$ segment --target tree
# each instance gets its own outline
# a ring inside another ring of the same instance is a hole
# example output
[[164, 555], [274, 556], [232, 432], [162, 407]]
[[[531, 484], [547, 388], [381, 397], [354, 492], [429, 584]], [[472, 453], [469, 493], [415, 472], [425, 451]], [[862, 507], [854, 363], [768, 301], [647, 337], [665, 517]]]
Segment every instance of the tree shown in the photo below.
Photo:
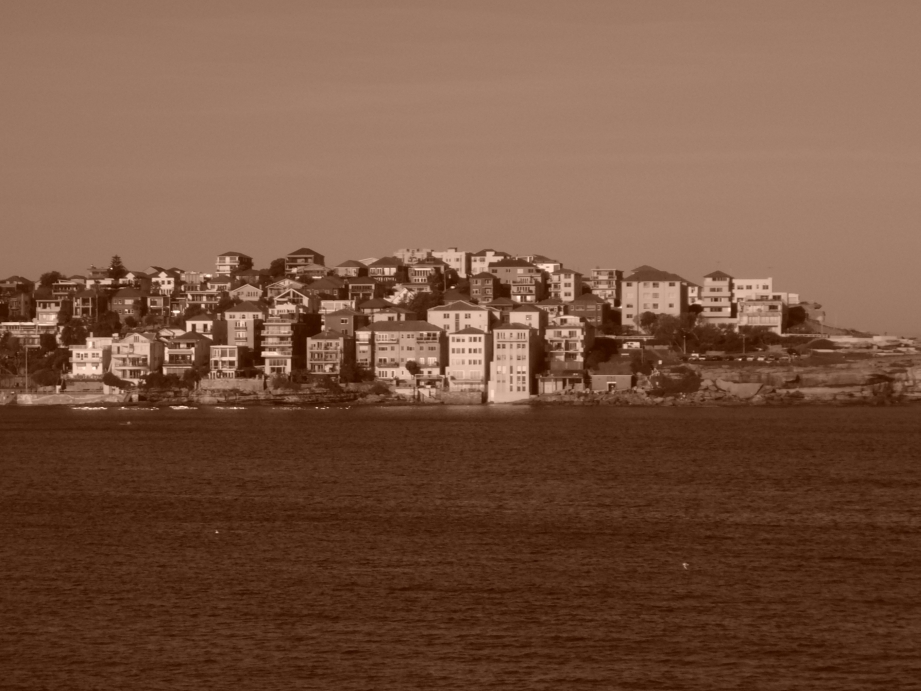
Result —
[[51, 369], [39, 369], [32, 373], [31, 378], [34, 383], [38, 386], [54, 386], [58, 384], [60, 380], [60, 373]]
[[658, 320], [658, 315], [650, 311], [644, 311], [636, 317], [636, 323], [645, 331], [650, 334], [654, 332], [656, 324]]
[[110, 337], [119, 333], [121, 328], [121, 322], [118, 314], [112, 310], [98, 316], [98, 319], [91, 329], [96, 336], [103, 337]]
[[122, 389], [128, 388], [130, 386], [130, 382], [123, 380], [113, 373], [111, 372], [106, 372], [103, 376], [102, 381], [104, 385], [115, 387]]
[[184, 311], [183, 316], [183, 320], [189, 319], [191, 318], [205, 313], [205, 310], [201, 307], [197, 305], [189, 305]]
[[57, 322], [60, 326], [66, 324], [72, 319], [73, 313], [73, 303], [70, 299], [62, 301], [60, 309], [58, 313]]
[[419, 291], [409, 302], [406, 307], [414, 312], [419, 320], [425, 320], [429, 309], [439, 306], [443, 304], [443, 292], [434, 290], [430, 292]]
[[60, 336], [61, 344], [65, 346], [86, 344], [87, 331], [82, 321], [78, 319], [74, 320], [72, 319], [62, 328]]
[[405, 366], [410, 375], [414, 376], [421, 372], [421, 368], [419, 364], [414, 360], [408, 360]]
[[804, 323], [807, 318], [807, 313], [805, 308], [800, 305], [796, 305], [789, 308], [787, 315], [787, 328], [792, 328]]
[[285, 270], [286, 262], [285, 258], [276, 258], [270, 263], [269, 274], [272, 278], [279, 279], [285, 276]]
[[49, 288], [55, 283], [65, 277], [59, 272], [54, 270], [41, 274], [39, 281], [41, 286]]
[[251, 270], [253, 267], [253, 262], [252, 258], [248, 257], [240, 256], [238, 264], [237, 271], [242, 271]]
[[138, 322], [136, 318], [132, 315], [128, 315], [125, 319], [125, 326], [132, 329], [138, 327]]
[[128, 271], [124, 265], [119, 255], [113, 255], [110, 261], [110, 265], [107, 272], [109, 277], [115, 279], [120, 279], [127, 275]]
[[40, 335], [39, 341], [42, 352], [47, 353], [56, 350], [58, 346], [56, 338], [54, 334], [44, 333]]
[[616, 340], [605, 338], [596, 338], [591, 349], [588, 352], [585, 361], [587, 369], [596, 369], [599, 364], [609, 361], [613, 355], [617, 353], [618, 346]]

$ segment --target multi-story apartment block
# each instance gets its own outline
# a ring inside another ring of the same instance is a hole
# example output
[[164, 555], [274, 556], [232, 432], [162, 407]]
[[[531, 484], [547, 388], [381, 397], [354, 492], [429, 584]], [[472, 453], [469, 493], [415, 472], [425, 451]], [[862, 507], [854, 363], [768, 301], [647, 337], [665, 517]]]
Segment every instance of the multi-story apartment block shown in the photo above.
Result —
[[489, 249], [484, 249], [471, 255], [470, 273], [474, 275], [484, 272], [487, 272], [489, 265], [503, 259], [508, 259], [512, 257], [509, 253]]
[[484, 271], [470, 277], [469, 281], [470, 285], [470, 293], [471, 299], [480, 303], [487, 303], [501, 296], [499, 279], [492, 273]]
[[613, 306], [619, 306], [621, 298], [620, 290], [621, 282], [623, 279], [623, 271], [616, 269], [610, 269], [594, 268], [591, 273], [588, 283], [592, 293], [603, 299]]
[[212, 311], [216, 308], [222, 296], [220, 291], [210, 290], [187, 290], [184, 295], [186, 307], [196, 307], [203, 310]]
[[227, 309], [224, 313], [224, 319], [227, 323], [227, 345], [245, 346], [255, 353], [259, 352], [261, 328], [266, 316], [265, 310], [258, 305], [248, 302], [244, 302]]
[[774, 293], [772, 276], [767, 278], [733, 278], [732, 283], [732, 301], [736, 303], [750, 300], [754, 300], [762, 296]]
[[511, 312], [521, 305], [507, 297], [500, 297], [482, 305], [492, 311], [496, 316], [497, 321], [504, 323], [509, 323]]
[[309, 248], [303, 247], [286, 255], [285, 260], [285, 272], [289, 277], [294, 278], [300, 275], [302, 269], [309, 265], [314, 265], [325, 266], [325, 256]]
[[701, 287], [697, 284], [687, 281], [687, 298], [688, 306], [700, 304], [702, 300], [701, 293]]
[[224, 274], [229, 275], [241, 270], [252, 268], [253, 258], [240, 252], [233, 251], [229, 251], [218, 255], [215, 265], [217, 274]]
[[307, 339], [307, 370], [313, 374], [324, 374], [339, 377], [345, 364], [355, 363], [355, 354], [356, 348], [354, 336], [338, 331], [325, 330]]
[[546, 295], [546, 278], [541, 270], [531, 263], [518, 259], [502, 259], [489, 265], [488, 270], [497, 277], [502, 285], [509, 287], [509, 297], [516, 302], [525, 303], [536, 303], [544, 299]]
[[540, 309], [547, 313], [549, 319], [556, 317], [565, 315], [567, 312], [567, 307], [561, 300], [554, 298], [549, 298], [537, 303], [536, 306]]
[[164, 361], [164, 343], [150, 334], [130, 333], [123, 338], [114, 340], [112, 344], [112, 357], [111, 371], [120, 378], [135, 384], [140, 384], [143, 378], [149, 374], [160, 371]]
[[[358, 356], [359, 363], [366, 362], [370, 351], [373, 362], [375, 376], [380, 379], [411, 380], [415, 377], [406, 367], [408, 362], [415, 362], [419, 369], [419, 375], [437, 375], [442, 373], [447, 360], [447, 336], [440, 328], [425, 321], [414, 321], [376, 322], [361, 328], [356, 333], [359, 351]], [[367, 334], [373, 334], [372, 338], [368, 338]]]
[[61, 279], [53, 284], [51, 288], [52, 296], [56, 298], [70, 298], [75, 294], [84, 289], [84, 284], [71, 279]]
[[319, 315], [305, 315], [311, 318], [308, 322], [298, 322], [279, 317], [270, 317], [262, 325], [261, 335], [262, 337], [261, 354], [264, 361], [264, 370], [266, 375], [289, 374], [296, 370], [306, 369], [306, 348], [307, 338], [319, 332]]
[[449, 388], [454, 391], [470, 392], [471, 391], [486, 392], [490, 363], [492, 359], [492, 339], [490, 334], [480, 329], [469, 327], [449, 334], [449, 350], [446, 374]]
[[530, 255], [516, 255], [515, 259], [521, 259], [533, 264], [548, 276], [553, 273], [562, 269], [564, 265], [560, 261], [538, 254], [532, 254]]
[[495, 318], [493, 313], [487, 308], [464, 301], [456, 301], [448, 304], [432, 308], [427, 311], [427, 320], [447, 333], [451, 333], [470, 328], [478, 329], [488, 333]]
[[238, 370], [252, 366], [253, 360], [251, 351], [244, 346], [210, 345], [210, 369], [208, 377], [213, 379], [234, 378], [238, 377]]
[[200, 333], [191, 331], [172, 338], [164, 344], [164, 353], [163, 374], [168, 375], [175, 375], [180, 376], [193, 368], [202, 368], [208, 365], [212, 343], [211, 339]]
[[550, 273], [550, 297], [555, 298], [563, 302], [569, 302], [582, 295], [582, 274], [578, 272], [568, 269], [561, 269]]
[[401, 261], [403, 265], [410, 266], [422, 261], [432, 258], [432, 250], [427, 248], [405, 248], [394, 251], [393, 256]]
[[147, 314], [163, 318], [170, 316], [171, 295], [162, 294], [150, 294], [146, 296], [147, 304]]
[[470, 252], [458, 250], [455, 246], [444, 250], [432, 252], [433, 256], [441, 260], [461, 278], [465, 278], [470, 275], [471, 261], [471, 256]]
[[718, 325], [722, 324], [735, 326], [737, 322], [736, 305], [733, 301], [733, 277], [723, 271], [716, 271], [704, 276], [704, 282], [702, 300], [703, 311], [700, 316], [706, 319], [708, 323]]
[[56, 324], [42, 324], [36, 321], [24, 321], [22, 322], [4, 322], [0, 323], [0, 334], [9, 332], [11, 336], [17, 339], [24, 348], [34, 349], [40, 347], [41, 336], [45, 334], [55, 336], [58, 328]]
[[541, 364], [542, 356], [542, 349], [539, 336], [535, 330], [520, 324], [501, 324], [493, 329], [493, 356], [490, 366], [490, 374], [488, 386], [488, 401], [494, 403], [511, 402], [527, 398], [536, 392], [535, 386], [535, 374]]
[[576, 371], [580, 372], [586, 369], [585, 359], [594, 342], [595, 336], [595, 327], [576, 316], [562, 316], [554, 319], [547, 328], [545, 339], [547, 352], [548, 366], [551, 373]]
[[384, 283], [406, 282], [407, 274], [406, 266], [401, 259], [390, 257], [383, 257], [371, 263], [368, 267], [368, 275], [377, 282]]
[[514, 324], [516, 323], [531, 327], [537, 332], [539, 337], [543, 337], [548, 321], [548, 316], [546, 312], [534, 304], [521, 304], [512, 309], [507, 317], [507, 321]]
[[376, 298], [360, 304], [358, 309], [362, 313], [370, 317], [370, 322], [373, 323], [379, 321], [409, 321], [418, 319], [416, 314], [411, 310], [393, 304], [381, 298]]
[[86, 338], [85, 344], [69, 346], [70, 354], [71, 371], [67, 379], [86, 381], [100, 381], [109, 368], [111, 361], [113, 337], [96, 337], [91, 335]]
[[13, 275], [0, 283], [0, 305], [6, 306], [6, 318], [12, 321], [30, 319], [32, 315], [33, 302], [32, 295], [34, 284], [26, 279]]
[[783, 331], [786, 306], [782, 298], [778, 295], [764, 295], [737, 303], [738, 309], [738, 327], [758, 327], [765, 328], [780, 335]]
[[342, 278], [355, 278], [365, 276], [367, 276], [368, 270], [364, 264], [356, 260], [347, 260], [336, 266], [333, 270], [336, 275]]
[[111, 310], [117, 313], [123, 323], [129, 316], [138, 321], [147, 313], [147, 295], [136, 288], [123, 288], [114, 293], [111, 300]]
[[687, 310], [687, 281], [678, 275], [645, 265], [637, 268], [621, 282], [621, 294], [623, 318], [625, 324], [635, 324], [639, 316], [645, 312], [678, 316]]

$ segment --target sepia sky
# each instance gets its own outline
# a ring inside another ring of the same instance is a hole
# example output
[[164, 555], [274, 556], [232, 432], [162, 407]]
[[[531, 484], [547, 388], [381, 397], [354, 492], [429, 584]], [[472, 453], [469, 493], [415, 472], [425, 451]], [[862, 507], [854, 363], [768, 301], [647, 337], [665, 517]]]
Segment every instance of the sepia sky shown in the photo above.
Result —
[[233, 249], [253, 255], [258, 267], [305, 244], [325, 254], [329, 265], [409, 247], [495, 249], [552, 256], [577, 269], [655, 266], [695, 280], [718, 268], [738, 277], [774, 276], [775, 287], [823, 304], [830, 324], [921, 336], [921, 125], [921, 3], [914, 1], [730, 2], [579, 0], [471, 1], [122, 2], [29, 2], [0, 3], [0, 279], [16, 272], [33, 278], [50, 268], [77, 274], [118, 252], [130, 269], [156, 264], [211, 271], [216, 253]]

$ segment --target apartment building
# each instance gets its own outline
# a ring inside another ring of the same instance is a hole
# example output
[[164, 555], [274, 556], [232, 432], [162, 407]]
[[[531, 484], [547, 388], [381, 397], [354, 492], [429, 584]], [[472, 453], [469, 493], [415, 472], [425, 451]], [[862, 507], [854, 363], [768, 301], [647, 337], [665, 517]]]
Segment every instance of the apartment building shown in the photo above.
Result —
[[90, 335], [86, 339], [85, 344], [69, 346], [71, 370], [67, 377], [72, 380], [89, 381], [101, 381], [103, 376], [109, 369], [111, 361], [113, 337], [98, 337]]
[[367, 276], [368, 270], [366, 266], [362, 262], [355, 260], [347, 260], [337, 265], [333, 270], [334, 274], [342, 278], [355, 278], [365, 276]]
[[285, 256], [285, 272], [287, 276], [294, 278], [301, 274], [306, 267], [311, 265], [324, 267], [324, 276], [325, 274], [325, 256], [309, 248], [303, 247], [292, 252]]
[[678, 316], [687, 310], [687, 281], [675, 274], [644, 265], [635, 269], [621, 281], [621, 293], [623, 324], [636, 324], [640, 314], [648, 312]]
[[491, 362], [488, 386], [488, 400], [492, 403], [511, 402], [527, 398], [536, 392], [535, 375], [542, 363], [542, 350], [540, 338], [535, 329], [519, 324], [500, 324], [493, 329], [493, 357]]
[[733, 277], [723, 271], [716, 271], [704, 276], [704, 283], [701, 303], [703, 310], [700, 316], [705, 318], [707, 322], [716, 325], [728, 325], [735, 326], [737, 322], [736, 304], [733, 300]]
[[383, 257], [371, 263], [368, 267], [368, 274], [371, 278], [380, 283], [388, 283], [405, 282], [407, 279], [407, 271], [406, 266], [402, 260], [392, 256], [390, 257]]
[[221, 345], [227, 343], [227, 330], [228, 322], [212, 314], [205, 313], [196, 315], [185, 319], [185, 327], [187, 331], [199, 333], [208, 337], [215, 344]]
[[542, 338], [549, 320], [547, 312], [536, 305], [532, 304], [521, 304], [512, 309], [506, 319], [507, 322], [521, 324], [532, 327]]
[[200, 333], [190, 331], [175, 337], [164, 343], [164, 351], [163, 374], [168, 375], [174, 375], [181, 376], [193, 368], [205, 368], [209, 362], [212, 340]]
[[499, 279], [494, 274], [484, 271], [470, 277], [469, 281], [471, 299], [475, 300], [480, 304], [490, 302], [501, 296]]
[[363, 313], [350, 308], [344, 308], [342, 309], [321, 315], [321, 323], [324, 331], [333, 331], [353, 337], [358, 329], [371, 323], [371, 317]]
[[737, 303], [750, 300], [754, 300], [761, 296], [770, 294], [774, 292], [772, 276], [765, 278], [733, 278], [732, 283], [732, 302]]
[[490, 334], [480, 329], [470, 327], [448, 334], [449, 351], [446, 372], [449, 390], [467, 392], [487, 392], [489, 365], [492, 359], [492, 339]]
[[160, 371], [164, 362], [165, 345], [151, 334], [129, 333], [124, 338], [112, 340], [111, 371], [121, 379], [138, 385], [148, 374]]
[[306, 369], [306, 350], [307, 338], [319, 332], [320, 319], [319, 315], [303, 315], [309, 319], [305, 322], [298, 322], [280, 317], [270, 317], [262, 323], [260, 332], [261, 340], [261, 357], [264, 362], [265, 375], [288, 375], [297, 370]]
[[245, 346], [211, 345], [209, 356], [210, 371], [207, 378], [216, 379], [237, 378], [239, 370], [252, 366], [253, 362], [252, 352]]
[[432, 308], [427, 311], [427, 320], [447, 333], [451, 333], [471, 328], [478, 329], [484, 332], [488, 332], [494, 319], [493, 313], [487, 308], [464, 301], [456, 301], [448, 304]]
[[[445, 333], [438, 327], [425, 321], [410, 321], [376, 322], [361, 328], [356, 332], [358, 361], [361, 365], [369, 361], [369, 355], [373, 365], [373, 370], [377, 378], [409, 381], [415, 378], [405, 365], [411, 361], [418, 365], [420, 375], [437, 375], [442, 373], [447, 360], [447, 338]], [[373, 334], [369, 339], [368, 334]]]
[[48, 326], [52, 326], [62, 323], [71, 317], [73, 313], [73, 302], [71, 298], [57, 297], [45, 297], [36, 299], [36, 319], [37, 323]]
[[455, 247], [452, 247], [445, 250], [431, 252], [434, 257], [441, 260], [461, 278], [466, 278], [470, 275], [471, 263], [471, 253], [466, 251], [462, 251]]
[[428, 248], [405, 248], [394, 251], [392, 256], [398, 259], [406, 266], [410, 266], [422, 261], [432, 258], [432, 250]]
[[592, 269], [588, 283], [592, 293], [603, 299], [613, 306], [620, 306], [622, 297], [620, 291], [621, 282], [623, 279], [623, 270], [600, 268]]
[[312, 374], [321, 374], [330, 375], [337, 378], [341, 375], [342, 369], [346, 364], [355, 363], [355, 337], [340, 331], [325, 330], [307, 339], [307, 370]]
[[582, 274], [578, 272], [568, 269], [560, 269], [550, 273], [550, 284], [549, 289], [550, 297], [557, 299], [563, 302], [570, 302], [582, 295]]
[[476, 275], [483, 272], [487, 272], [489, 265], [503, 259], [509, 259], [513, 257], [509, 253], [498, 251], [488, 248], [472, 254], [470, 260], [470, 270], [472, 275]]
[[259, 352], [262, 325], [266, 317], [266, 311], [261, 307], [251, 302], [244, 302], [227, 309], [224, 313], [224, 319], [227, 324], [227, 345], [245, 346], [255, 353]]
[[779, 335], [783, 333], [784, 321], [786, 306], [783, 300], [778, 296], [765, 295], [742, 301], [737, 303], [738, 313], [737, 319], [739, 327], [758, 327], [765, 328]]
[[252, 268], [253, 261], [252, 257], [236, 251], [229, 251], [218, 255], [215, 265], [217, 274], [231, 275], [240, 270]]

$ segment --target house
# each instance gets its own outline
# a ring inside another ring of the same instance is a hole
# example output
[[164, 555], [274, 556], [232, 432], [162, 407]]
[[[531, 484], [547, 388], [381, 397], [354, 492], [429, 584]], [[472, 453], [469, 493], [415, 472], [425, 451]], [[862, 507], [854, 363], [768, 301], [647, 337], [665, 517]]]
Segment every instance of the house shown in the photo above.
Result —
[[372, 323], [376, 321], [382, 322], [385, 321], [413, 321], [418, 319], [415, 312], [407, 308], [397, 305], [382, 309], [375, 313], [371, 319]]
[[737, 322], [736, 304], [733, 300], [733, 277], [726, 273], [718, 270], [704, 276], [704, 283], [701, 304], [704, 310], [700, 315], [709, 323], [716, 325], [722, 324], [735, 326]]
[[163, 374], [182, 376], [185, 372], [195, 368], [204, 368], [208, 366], [212, 341], [206, 336], [197, 332], [188, 332], [170, 339], [164, 346], [164, 353]]
[[503, 286], [508, 286], [510, 298], [517, 302], [535, 303], [544, 299], [546, 290], [546, 279], [542, 271], [533, 264], [519, 259], [503, 259], [491, 263], [488, 267], [488, 271], [496, 276]]
[[326, 314], [344, 309], [355, 309], [356, 305], [353, 301], [346, 299], [321, 299], [318, 311], [319, 314]]
[[432, 256], [442, 261], [460, 277], [465, 278], [470, 275], [470, 260], [471, 256], [470, 252], [458, 250], [455, 246], [444, 250], [432, 252]]
[[550, 296], [564, 302], [570, 302], [582, 295], [582, 273], [567, 269], [561, 269], [550, 273]]
[[75, 294], [84, 289], [84, 284], [68, 279], [62, 279], [52, 284], [51, 289], [52, 295], [57, 298], [70, 298]]
[[348, 289], [348, 299], [359, 305], [364, 302], [375, 298], [379, 298], [383, 296], [382, 284], [370, 277], [355, 277], [347, 279]]
[[328, 276], [312, 281], [299, 290], [301, 293], [313, 295], [321, 299], [346, 299], [348, 294], [347, 284], [344, 280], [334, 276]]
[[[425, 321], [415, 320], [409, 321], [375, 322], [356, 331], [356, 339], [370, 347], [373, 360], [373, 370], [377, 378], [401, 381], [413, 380], [415, 374], [430, 375], [438, 375], [442, 373], [447, 360], [447, 339], [445, 333], [438, 327]], [[409, 362], [415, 362], [419, 372], [411, 372], [406, 368]], [[374, 334], [370, 339], [366, 334]]]
[[69, 346], [71, 371], [67, 376], [67, 380], [94, 381], [101, 381], [103, 376], [109, 369], [111, 362], [113, 337], [98, 337], [91, 335], [86, 338], [85, 344]]
[[152, 277], [141, 271], [128, 271], [124, 277], [113, 281], [112, 286], [132, 287], [146, 294], [150, 292], [152, 285]]
[[566, 305], [560, 300], [555, 298], [548, 298], [536, 304], [537, 307], [547, 313], [549, 319], [556, 317], [565, 315], [567, 311]]
[[464, 301], [458, 301], [448, 304], [431, 308], [427, 312], [427, 321], [437, 326], [448, 334], [470, 328], [478, 329], [484, 332], [489, 332], [492, 324], [496, 318], [493, 312], [484, 307]]
[[26, 279], [14, 275], [0, 282], [0, 304], [6, 307], [7, 318], [13, 321], [30, 319], [32, 315], [33, 300], [32, 295], [34, 284]]
[[600, 327], [606, 325], [614, 323], [614, 312], [609, 302], [591, 293], [586, 293], [578, 297], [569, 303], [568, 308], [569, 315], [581, 318], [596, 327]]
[[405, 282], [408, 276], [406, 266], [403, 261], [395, 257], [383, 257], [368, 265], [368, 274], [371, 278], [380, 283], [386, 283]]
[[408, 271], [409, 282], [416, 288], [422, 288], [427, 290], [430, 285], [434, 285], [441, 289], [445, 288], [445, 272], [449, 268], [445, 262], [436, 258], [427, 258], [419, 261], [409, 266]]
[[299, 288], [292, 287], [286, 290], [276, 297], [274, 301], [276, 305], [283, 303], [287, 303], [300, 306], [299, 312], [308, 313], [318, 313], [322, 299], [314, 293], [308, 290], [308, 286], [303, 286]]
[[210, 370], [207, 377], [214, 379], [236, 378], [239, 370], [253, 365], [252, 351], [245, 346], [211, 345], [209, 358]]
[[450, 390], [467, 392], [474, 391], [486, 393], [490, 363], [492, 359], [492, 335], [478, 328], [468, 327], [448, 334], [449, 353], [446, 374]]
[[92, 322], [96, 321], [99, 317], [109, 311], [109, 298], [108, 294], [95, 288], [86, 289], [74, 294], [73, 299], [73, 317]]
[[482, 305], [493, 311], [497, 316], [499, 322], [509, 322], [511, 312], [520, 304], [506, 297], [500, 297]]
[[222, 297], [222, 293], [215, 290], [187, 290], [184, 295], [184, 300], [186, 308], [193, 307], [208, 311], [212, 311], [216, 308]]
[[525, 399], [536, 392], [535, 374], [541, 364], [542, 356], [542, 349], [539, 336], [532, 328], [519, 324], [501, 324], [493, 329], [493, 354], [488, 385], [488, 400], [492, 403], [512, 402]]
[[367, 315], [350, 308], [346, 308], [321, 315], [321, 324], [324, 331], [336, 331], [353, 337], [358, 329], [371, 323], [371, 318]]
[[25, 321], [21, 322], [4, 322], [0, 323], [0, 334], [8, 333], [19, 341], [23, 348], [33, 349], [40, 347], [42, 335], [47, 335], [55, 336], [58, 328], [56, 324], [43, 324], [36, 321]]
[[270, 278], [267, 270], [246, 269], [235, 273], [233, 277], [236, 281], [256, 287], [261, 289], [265, 284], [269, 282]]
[[355, 337], [340, 331], [325, 330], [307, 339], [307, 369], [310, 373], [331, 375], [337, 378], [341, 375], [343, 366], [355, 363]]
[[252, 257], [236, 251], [229, 251], [218, 255], [215, 265], [217, 274], [231, 275], [239, 271], [252, 268], [253, 262]]
[[266, 291], [267, 297], [271, 300], [275, 299], [290, 288], [303, 288], [306, 284], [290, 278], [284, 278], [267, 286]]
[[556, 271], [562, 270], [563, 266], [562, 262], [547, 257], [539, 254], [533, 254], [531, 255], [516, 255], [514, 258], [523, 260], [533, 264], [546, 274], [549, 275]]
[[243, 283], [243, 284], [229, 292], [230, 298], [237, 298], [243, 301], [257, 302], [262, 297], [263, 293], [262, 289], [248, 283]]
[[310, 309], [302, 303], [297, 303], [284, 299], [277, 299], [268, 309], [268, 317], [273, 318], [279, 318], [295, 322], [301, 322], [310, 314], [316, 314], [316, 311]]
[[261, 328], [266, 316], [265, 310], [259, 305], [249, 302], [244, 302], [228, 308], [224, 313], [224, 319], [227, 323], [227, 345], [247, 346], [252, 352], [259, 354]]
[[588, 283], [592, 293], [603, 299], [613, 306], [620, 306], [621, 302], [620, 286], [623, 278], [623, 271], [616, 269], [608, 269], [597, 268], [592, 269]]
[[488, 271], [489, 264], [504, 259], [508, 259], [512, 256], [508, 253], [487, 248], [472, 254], [470, 260], [470, 270], [473, 275]]
[[229, 292], [234, 284], [234, 279], [229, 275], [217, 275], [207, 280], [205, 283], [206, 289], [216, 292]]
[[382, 298], [375, 298], [358, 304], [358, 311], [369, 316], [372, 322], [376, 321], [375, 316], [383, 310], [388, 310], [394, 307], [394, 304]]
[[780, 296], [766, 295], [738, 302], [738, 327], [758, 327], [767, 329], [777, 334], [782, 334], [784, 325], [787, 308]]
[[636, 386], [636, 376], [632, 373], [629, 361], [620, 362], [608, 361], [599, 364], [595, 369], [590, 372], [591, 386], [591, 391], [607, 393], [618, 391], [628, 391]]
[[311, 265], [324, 267], [324, 276], [325, 274], [325, 257], [312, 249], [303, 247], [285, 256], [285, 274], [293, 278], [299, 275], [304, 267]]
[[535, 305], [531, 304], [521, 304], [512, 309], [508, 316], [507, 322], [521, 324], [532, 327], [537, 333], [542, 338], [549, 320], [546, 312]]
[[687, 310], [687, 281], [680, 276], [647, 265], [643, 265], [635, 269], [621, 281], [620, 291], [624, 324], [638, 324], [639, 316], [645, 312], [678, 316]]
[[182, 283], [181, 271], [170, 269], [164, 269], [157, 267], [149, 267], [155, 269], [155, 272], [149, 274], [151, 283], [150, 290], [151, 294], [170, 295], [181, 287]]
[[213, 314], [203, 313], [185, 319], [185, 326], [187, 331], [204, 335], [211, 339], [213, 344], [220, 345], [227, 343], [227, 330], [228, 322], [219, 318]]
[[310, 280], [322, 279], [330, 274], [330, 270], [326, 267], [324, 265], [312, 263], [297, 267], [297, 272], [294, 277], [305, 281]]
[[488, 272], [481, 272], [469, 278], [471, 300], [475, 300], [479, 303], [487, 303], [501, 296], [499, 279], [493, 274]]
[[43, 325], [57, 326], [57, 324], [66, 322], [73, 314], [73, 300], [69, 298], [59, 297], [44, 297], [36, 299], [36, 322]]
[[146, 298], [147, 302], [147, 314], [156, 316], [162, 319], [170, 316], [171, 295], [165, 294], [161, 294], [148, 294]]
[[266, 376], [279, 375], [288, 375], [297, 370], [304, 370], [306, 366], [306, 352], [307, 338], [320, 332], [320, 316], [315, 314], [303, 315], [306, 321], [300, 322], [278, 317], [270, 317], [261, 325], [261, 355]]
[[129, 333], [123, 338], [112, 340], [111, 371], [121, 379], [137, 385], [149, 374], [160, 371], [164, 362], [164, 342], [157, 340], [153, 334]]
[[368, 268], [362, 262], [355, 260], [347, 260], [336, 266], [333, 270], [336, 275], [342, 278], [355, 278], [365, 276], [367, 276]]

